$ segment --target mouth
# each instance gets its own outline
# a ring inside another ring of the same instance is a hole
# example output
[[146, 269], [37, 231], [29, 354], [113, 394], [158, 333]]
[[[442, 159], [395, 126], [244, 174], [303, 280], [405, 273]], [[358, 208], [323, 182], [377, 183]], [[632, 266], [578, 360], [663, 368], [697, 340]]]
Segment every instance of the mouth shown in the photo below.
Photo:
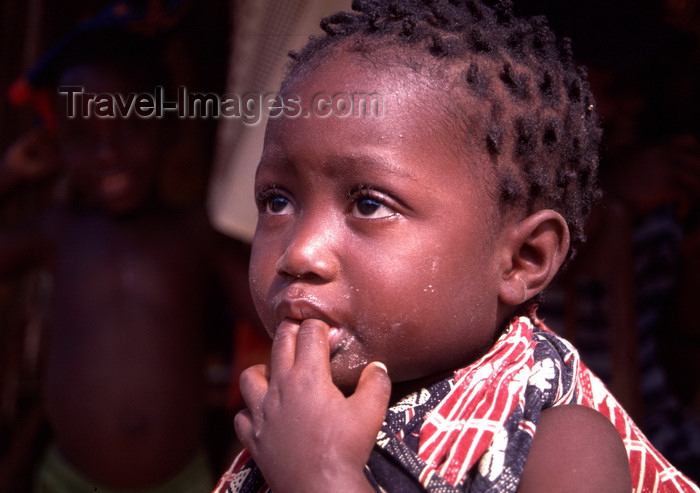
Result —
[[105, 173], [100, 180], [100, 188], [105, 195], [110, 197], [119, 196], [125, 193], [129, 188], [131, 184], [131, 178], [126, 172], [113, 172]]
[[321, 320], [329, 326], [328, 337], [329, 348], [331, 357], [347, 344], [351, 336], [347, 328], [332, 317], [327, 314], [327, 311], [320, 307], [312, 301], [306, 298], [287, 298], [275, 306], [275, 318], [277, 326], [284, 320], [290, 320], [296, 323], [300, 323], [307, 319], [314, 319]]
[[344, 331], [339, 328], [335, 327], [331, 327], [328, 334], [329, 349], [332, 358], [341, 348], [345, 346], [348, 340]]

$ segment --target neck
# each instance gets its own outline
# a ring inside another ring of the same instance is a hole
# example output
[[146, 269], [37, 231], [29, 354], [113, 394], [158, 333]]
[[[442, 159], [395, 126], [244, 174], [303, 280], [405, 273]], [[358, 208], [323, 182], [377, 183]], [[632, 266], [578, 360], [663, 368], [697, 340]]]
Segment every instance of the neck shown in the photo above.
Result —
[[393, 406], [400, 400], [410, 394], [419, 391], [424, 388], [426, 388], [440, 381], [453, 376], [455, 370], [450, 370], [441, 373], [405, 382], [397, 382], [392, 384], [392, 390], [390, 398], [389, 406]]

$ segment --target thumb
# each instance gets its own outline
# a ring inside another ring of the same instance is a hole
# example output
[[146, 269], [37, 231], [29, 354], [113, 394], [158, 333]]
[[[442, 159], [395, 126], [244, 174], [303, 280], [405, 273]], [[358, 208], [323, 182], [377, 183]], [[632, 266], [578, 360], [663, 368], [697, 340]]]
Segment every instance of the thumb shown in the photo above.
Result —
[[383, 421], [386, 413], [390, 397], [391, 389], [391, 381], [388, 375], [386, 366], [380, 362], [376, 361], [367, 365], [363, 370], [361, 374], [355, 391], [351, 397], [352, 400], [356, 400], [360, 403], [363, 410], [364, 417], [368, 423], [376, 424], [377, 430]]

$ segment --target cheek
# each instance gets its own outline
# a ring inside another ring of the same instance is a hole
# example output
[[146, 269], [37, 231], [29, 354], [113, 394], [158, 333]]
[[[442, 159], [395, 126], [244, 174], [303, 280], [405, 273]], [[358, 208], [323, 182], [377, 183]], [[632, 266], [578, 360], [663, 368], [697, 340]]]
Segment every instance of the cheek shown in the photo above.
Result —
[[251, 267], [249, 271], [249, 284], [254, 303], [258, 311], [260, 312], [266, 293], [269, 288], [269, 283], [258, 268], [256, 268], [251, 259]]
[[270, 328], [271, 319], [265, 308], [265, 301], [267, 300], [275, 275], [277, 258], [274, 254], [274, 250], [271, 246], [271, 242], [263, 240], [256, 236], [253, 242], [249, 268], [249, 284], [253, 300], [257, 311], [266, 327]]
[[430, 309], [440, 298], [439, 294], [449, 290], [439, 282], [441, 261], [438, 257], [425, 257], [421, 250], [400, 251], [392, 250], [390, 255], [385, 255], [378, 249], [374, 249], [371, 255], [357, 257], [351, 262], [345, 262], [346, 274], [353, 265], [353, 273], [348, 276], [347, 293], [353, 302], [357, 325], [366, 328], [363, 338], [369, 343], [371, 339], [377, 339], [372, 327], [381, 327], [379, 338], [395, 340], [405, 336], [404, 326], [414, 325], [417, 321], [434, 318]]
[[443, 244], [428, 243], [411, 245], [408, 249], [402, 252], [394, 250], [391, 255], [385, 258], [376, 254], [355, 262], [363, 276], [353, 276], [354, 295], [360, 297], [367, 319], [372, 315], [384, 323], [388, 331], [393, 326], [409, 324], [451, 326], [457, 326], [470, 323], [474, 309], [478, 306], [489, 310], [495, 297], [490, 266], [490, 257], [481, 255], [481, 245], [469, 244], [462, 238], [455, 238]]

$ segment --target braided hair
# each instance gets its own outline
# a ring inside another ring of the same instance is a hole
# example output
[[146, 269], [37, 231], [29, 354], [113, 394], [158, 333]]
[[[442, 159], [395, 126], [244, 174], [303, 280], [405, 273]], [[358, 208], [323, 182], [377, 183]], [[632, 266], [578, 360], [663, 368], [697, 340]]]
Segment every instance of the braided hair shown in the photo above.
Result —
[[[474, 146], [473, 132], [478, 129], [477, 142], [488, 155], [496, 177], [498, 200], [501, 208], [520, 207], [531, 213], [542, 208], [551, 208], [563, 215], [570, 230], [573, 256], [575, 245], [585, 241], [584, 224], [591, 207], [600, 194], [597, 185], [598, 150], [601, 133], [592, 95], [586, 80], [585, 70], [574, 64], [569, 39], [556, 40], [544, 17], [518, 18], [512, 13], [512, 3], [508, 0], [353, 0], [353, 12], [340, 12], [321, 20], [321, 26], [326, 34], [312, 39], [301, 51], [290, 53], [291, 61], [287, 82], [311, 71], [330, 55], [339, 51], [357, 52], [376, 60], [397, 60], [412, 69], [438, 74], [462, 92], [463, 104], [451, 100], [449, 107], [456, 108], [463, 142]], [[475, 98], [484, 103], [479, 110], [465, 101]]]

